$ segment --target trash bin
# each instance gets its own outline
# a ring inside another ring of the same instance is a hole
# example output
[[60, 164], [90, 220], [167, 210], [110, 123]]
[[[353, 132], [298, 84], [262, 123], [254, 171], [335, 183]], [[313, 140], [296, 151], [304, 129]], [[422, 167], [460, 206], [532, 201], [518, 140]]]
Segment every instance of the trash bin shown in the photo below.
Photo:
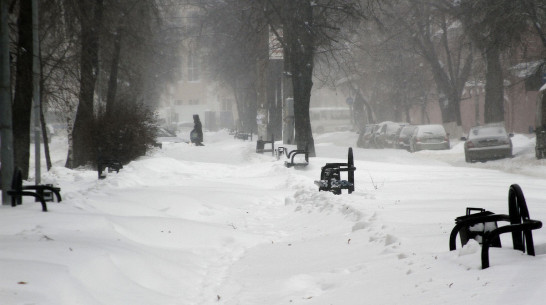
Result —
[[[459, 235], [463, 246], [471, 239], [477, 240], [479, 244], [482, 244], [484, 234], [498, 228], [496, 220], [495, 222], [488, 222], [478, 223], [474, 225], [462, 227], [459, 231]], [[456, 224], [458, 224], [466, 220], [478, 217], [493, 215], [494, 213], [486, 210], [482, 208], [467, 208], [466, 215], [457, 217], [455, 220]], [[491, 247], [501, 247], [500, 237], [496, 237], [491, 243]]]
[[261, 140], [257, 140], [256, 148], [256, 152], [259, 153], [263, 153], [265, 145], [265, 141]]

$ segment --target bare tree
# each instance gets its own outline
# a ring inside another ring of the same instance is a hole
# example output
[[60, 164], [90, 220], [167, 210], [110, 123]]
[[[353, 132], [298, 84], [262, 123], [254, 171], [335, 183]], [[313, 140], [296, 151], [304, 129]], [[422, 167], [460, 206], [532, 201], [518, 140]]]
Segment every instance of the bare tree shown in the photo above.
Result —
[[[435, 84], [443, 121], [445, 123], [453, 122], [461, 126], [460, 102], [465, 84], [470, 75], [474, 56], [471, 43], [465, 37], [458, 20], [447, 14], [445, 10], [439, 8], [428, 1], [418, 0], [408, 0], [406, 1], [390, 1], [384, 3], [376, 20], [383, 37], [378, 44], [379, 49], [383, 51], [379, 56], [388, 56], [393, 51], [384, 52], [385, 48], [389, 48], [397, 53], [406, 54], [404, 61], [422, 60], [428, 68], [426, 73], [421, 67], [416, 66], [410, 69], [416, 71], [417, 75], [430, 74]], [[416, 103], [423, 105], [429, 90], [419, 90], [419, 84], [410, 87], [413, 95], [420, 95]], [[391, 73], [406, 74], [403, 70], [404, 65], [400, 65], [400, 69]], [[412, 59], [412, 56], [419, 56], [421, 59]], [[402, 86], [405, 84], [399, 82], [395, 86]], [[393, 63], [392, 58], [385, 64]], [[402, 14], [406, 18], [399, 18]], [[409, 68], [407, 62], [405, 66]]]
[[[410, 110], [416, 107], [423, 107], [427, 102], [427, 98], [434, 89], [433, 82], [428, 63], [417, 52], [406, 34], [406, 27], [402, 30], [391, 23], [398, 21], [387, 18], [384, 13], [375, 15], [383, 21], [379, 23], [369, 22], [362, 24], [355, 43], [352, 47], [352, 60], [347, 60], [345, 69], [350, 74], [346, 82], [357, 92], [356, 96], [362, 95], [366, 112], [368, 117], [365, 121], [369, 123], [386, 120], [411, 121]], [[358, 99], [355, 99], [355, 111], [356, 111]]]
[[460, 109], [461, 96], [466, 82], [470, 76], [473, 59], [472, 45], [463, 35], [458, 22], [445, 13], [419, 0], [412, 0], [411, 5], [411, 11], [416, 21], [413, 28], [415, 32], [413, 42], [418, 52], [429, 64], [439, 93], [443, 123], [456, 122], [459, 127], [462, 123]]
[[[260, 1], [236, 1], [208, 2], [206, 6], [202, 6], [205, 10], [220, 6], [231, 9], [233, 14], [228, 15], [236, 19], [230, 28], [233, 32], [225, 34], [233, 36], [252, 37], [252, 43], [257, 42], [256, 47], [249, 48], [253, 56], [249, 58], [260, 63], [255, 70], [266, 71], [260, 67], [265, 61], [260, 59], [267, 58], [268, 34], [270, 29], [281, 44], [284, 52], [284, 73], [290, 75], [294, 100], [296, 139], [297, 146], [301, 149], [308, 148], [311, 156], [315, 155], [314, 141], [312, 135], [309, 111], [314, 67], [318, 54], [334, 53], [335, 46], [341, 45], [343, 40], [341, 28], [346, 24], [363, 16], [360, 1], [315, 0], [315, 1], [264, 0]], [[254, 33], [242, 31], [237, 25], [244, 25], [250, 28]], [[257, 80], [264, 76], [258, 71]], [[248, 33], [252, 35], [247, 36], [240, 33]]]
[[500, 0], [462, 0], [453, 4], [449, 3], [449, 8], [462, 23], [466, 32], [470, 37], [475, 45], [481, 52], [486, 64], [485, 81], [485, 104], [484, 117], [485, 123], [498, 122], [504, 121], [504, 80], [501, 59], [501, 54], [516, 42], [520, 40], [522, 35], [528, 28], [528, 16], [525, 11], [524, 1]]
[[73, 137], [73, 154], [67, 158], [67, 167], [71, 168], [81, 166], [86, 164], [93, 159], [95, 149], [94, 140], [94, 95], [97, 77], [99, 69], [99, 32], [103, 19], [103, 0], [85, 0], [75, 3], [80, 24], [80, 78], [79, 101], [74, 122]]
[[522, 0], [523, 9], [529, 20], [533, 29], [535, 30], [538, 36], [539, 36], [544, 47], [546, 47], [546, 29], [545, 31], [546, 23], [546, 4], [544, 1], [536, 0]]
[[279, 1], [267, 0], [275, 18], [268, 18], [270, 22], [278, 20], [283, 28], [283, 37], [278, 36], [283, 46], [285, 58], [288, 64], [291, 73], [294, 99], [295, 126], [296, 132], [296, 143], [300, 149], [308, 148], [311, 156], [315, 156], [314, 140], [312, 135], [309, 111], [311, 91], [313, 84], [313, 67], [318, 54], [335, 54], [334, 50], [339, 49], [348, 38], [343, 36], [342, 28], [350, 22], [356, 22], [364, 17], [364, 11], [360, 1], [295, 1], [285, 0]]
[[190, 34], [198, 39], [202, 48], [202, 53], [208, 69], [210, 78], [231, 89], [235, 98], [239, 120], [237, 128], [244, 131], [248, 132], [257, 130], [256, 122], [257, 110], [257, 86], [256, 82], [258, 70], [258, 61], [267, 51], [263, 44], [263, 34], [267, 24], [263, 22], [263, 1], [224, 1], [222, 2], [205, 2], [199, 7], [202, 27]]

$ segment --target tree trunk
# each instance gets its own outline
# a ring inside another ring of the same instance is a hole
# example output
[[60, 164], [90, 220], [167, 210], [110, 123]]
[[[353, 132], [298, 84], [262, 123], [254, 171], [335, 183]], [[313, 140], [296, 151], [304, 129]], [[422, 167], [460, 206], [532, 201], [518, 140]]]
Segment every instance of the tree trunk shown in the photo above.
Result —
[[286, 32], [287, 49], [285, 47], [285, 53], [289, 53], [294, 98], [295, 132], [295, 138], [298, 149], [308, 149], [310, 158], [316, 156], [311, 126], [309, 110], [310, 105], [311, 91], [313, 85], [312, 78], [314, 62], [314, 38], [312, 32], [308, 29], [313, 27], [313, 16], [311, 3], [307, 1], [289, 2], [295, 18], [291, 19]]
[[42, 138], [44, 146], [44, 151], [46, 162], [46, 166], [48, 171], [51, 169], [52, 165], [50, 154], [49, 145], [49, 138], [47, 134], [47, 126], [43, 112], [43, 102], [41, 102], [40, 105], [40, 119], [42, 134]]
[[1, 192], [0, 205], [11, 205], [11, 197], [6, 193], [11, 187], [11, 182], [14, 168], [13, 159], [13, 153], [12, 114], [10, 75], [9, 40], [8, 15], [8, 1], [4, 0], [0, 0], [0, 110], [0, 137], [2, 140], [0, 146], [0, 162], [2, 165], [0, 170]]
[[452, 86], [449, 78], [441, 66], [436, 56], [429, 57], [425, 56], [432, 69], [434, 81], [435, 81], [439, 97], [439, 102], [443, 123], [455, 122], [459, 125], [461, 124], [460, 105], [460, 93], [457, 93], [457, 89]]
[[106, 115], [107, 117], [112, 113], [115, 101], [117, 89], [118, 75], [119, 64], [121, 47], [121, 27], [118, 27], [114, 40], [114, 48], [109, 77], [107, 93], [106, 104]]
[[500, 52], [494, 45], [487, 50], [485, 55], [486, 59], [486, 73], [485, 96], [484, 119], [485, 123], [504, 122], [504, 107], [503, 76], [500, 58]]
[[71, 116], [66, 116], [67, 136], [68, 148], [66, 160], [65, 167], [71, 168], [73, 163], [73, 142], [74, 144], [73, 137], [73, 124]]
[[282, 140], [282, 109], [283, 101], [281, 89], [282, 85], [282, 81], [283, 61], [279, 60], [269, 60], [267, 76], [267, 87], [268, 111], [269, 115], [268, 126], [269, 133], [274, 135], [276, 140]]
[[249, 81], [244, 79], [236, 79], [231, 85], [236, 101], [239, 120], [237, 127], [238, 130], [242, 132], [256, 132], [256, 91], [251, 88], [252, 87]]
[[16, 81], [12, 114], [13, 127], [14, 157], [15, 166], [21, 168], [23, 179], [28, 179], [29, 169], [30, 147], [30, 125], [32, 102], [32, 19], [32, 8], [30, 0], [19, 0], [20, 7], [18, 21], [18, 35], [19, 39], [17, 45]]
[[[47, 126], [43, 111], [44, 107], [44, 87], [45, 89], [44, 83], [43, 66], [43, 62], [44, 61], [40, 60], [40, 98], [40, 121], [41, 125], [42, 135], [44, 146], [44, 153], [46, 161], [46, 166], [48, 171], [51, 169], [52, 165], [49, 147], [49, 137], [47, 133]], [[41, 52], [40, 55], [41, 58]]]
[[[94, 94], [98, 70], [99, 30], [102, 20], [102, 14], [103, 0], [87, 0], [79, 2], [81, 14], [81, 47], [80, 70], [80, 83], [79, 102], [74, 123], [73, 136], [73, 157], [72, 164], [67, 164], [73, 168], [87, 164], [95, 159], [94, 130]], [[88, 16], [90, 11], [94, 12], [92, 17]]]

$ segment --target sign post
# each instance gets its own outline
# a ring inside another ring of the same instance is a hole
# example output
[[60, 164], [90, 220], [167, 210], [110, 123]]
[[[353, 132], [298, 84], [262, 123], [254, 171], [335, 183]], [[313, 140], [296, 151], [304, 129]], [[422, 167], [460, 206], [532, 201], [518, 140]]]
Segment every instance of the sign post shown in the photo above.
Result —
[[283, 108], [283, 144], [294, 144], [294, 105], [293, 98], [288, 98], [284, 101]]

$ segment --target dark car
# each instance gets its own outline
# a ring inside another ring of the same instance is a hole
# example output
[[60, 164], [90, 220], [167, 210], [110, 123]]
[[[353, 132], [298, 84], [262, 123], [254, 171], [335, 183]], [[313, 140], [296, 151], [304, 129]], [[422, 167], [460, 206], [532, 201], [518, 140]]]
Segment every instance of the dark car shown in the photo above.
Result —
[[479, 126], [471, 128], [468, 135], [468, 138], [460, 138], [465, 141], [464, 145], [465, 157], [465, 162], [484, 161], [512, 157], [512, 142], [510, 138], [514, 135], [508, 134], [503, 126], [495, 125], [487, 125], [483, 126]]
[[359, 136], [357, 142], [357, 147], [364, 148], [374, 148], [375, 146], [373, 141], [375, 132], [378, 127], [378, 125], [374, 124], [368, 124], [360, 131]]
[[402, 127], [399, 133], [398, 134], [397, 148], [402, 149], [410, 150], [410, 139], [414, 131], [417, 127], [418, 126], [412, 125], [407, 125], [403, 127]]
[[404, 126], [409, 124], [405, 123], [386, 121], [379, 124], [379, 129], [375, 132], [375, 136], [374, 140], [377, 148], [396, 148], [396, 138], [397, 132]]
[[157, 130], [156, 135], [156, 142], [159, 143], [165, 142], [176, 143], [188, 142], [188, 140], [178, 137], [174, 131], [168, 129], [163, 127], [159, 127]]
[[444, 127], [438, 124], [433, 124], [429, 125], [417, 125], [410, 139], [410, 151], [414, 152], [422, 150], [435, 150], [450, 149], [450, 142], [447, 134]]

